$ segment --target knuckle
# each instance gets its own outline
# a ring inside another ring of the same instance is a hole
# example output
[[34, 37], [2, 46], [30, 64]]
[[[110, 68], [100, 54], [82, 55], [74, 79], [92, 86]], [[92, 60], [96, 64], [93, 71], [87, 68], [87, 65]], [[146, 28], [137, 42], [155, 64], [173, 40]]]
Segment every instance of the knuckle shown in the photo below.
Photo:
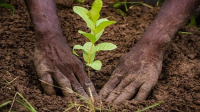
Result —
[[65, 77], [61, 78], [59, 78], [59, 83], [61, 84], [70, 83], [70, 81]]
[[90, 95], [90, 91], [92, 95], [96, 97], [98, 96], [93, 85], [92, 85], [86, 89], [89, 91], [87, 91]]
[[57, 75], [53, 77], [58, 77], [56, 78], [60, 81], [58, 82], [64, 83], [65, 82], [69, 82], [69, 80], [65, 75], [60, 72], [58, 72], [53, 75]]
[[93, 83], [91, 82], [87, 82], [83, 85], [87, 88], [94, 86], [93, 85]]
[[138, 79], [134, 79], [136, 80], [133, 80], [129, 86], [129, 87], [133, 88], [137, 88], [136, 89], [140, 87], [142, 84], [142, 82]]
[[43, 60], [37, 63], [35, 60], [35, 66], [37, 73], [37, 74], [40, 78], [44, 77], [43, 78], [48, 76], [45, 75], [49, 74], [47, 73], [51, 71], [49, 67], [49, 65], [48, 67], [45, 61], [46, 60]]
[[124, 73], [123, 75], [122, 70], [121, 68], [117, 68], [113, 71], [113, 75], [111, 76], [112, 78], [117, 77], [124, 77]]
[[114, 95], [118, 96], [121, 92], [117, 90], [115, 90], [111, 93]]
[[40, 79], [43, 81], [45, 81], [47, 83], [53, 84], [53, 79], [52, 79], [50, 74], [46, 73], [47, 74], [43, 74]]
[[106, 86], [105, 88], [104, 86], [100, 92], [100, 95], [104, 97], [105, 97], [109, 94], [112, 89], [110, 87]]
[[103, 88], [100, 92], [101, 95], [104, 95], [109, 92], [108, 88]]
[[132, 92], [130, 88], [126, 88], [121, 91], [124, 93], [131, 93]]
[[146, 85], [142, 87], [141, 90], [141, 91], [146, 92], [150, 91], [152, 87], [151, 85]]
[[80, 85], [78, 85], [74, 87], [74, 90], [78, 92], [84, 91], [83, 87]]
[[144, 87], [140, 89], [140, 91], [145, 92], [149, 91], [148, 90], [148, 88]]

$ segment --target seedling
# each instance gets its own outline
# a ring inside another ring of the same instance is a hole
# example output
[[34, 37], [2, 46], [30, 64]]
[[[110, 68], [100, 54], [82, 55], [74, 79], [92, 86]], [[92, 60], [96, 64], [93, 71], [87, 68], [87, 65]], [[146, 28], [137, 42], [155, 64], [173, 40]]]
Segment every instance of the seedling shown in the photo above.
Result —
[[73, 7], [73, 11], [77, 14], [86, 22], [87, 26], [91, 31], [90, 33], [85, 32], [80, 30], [78, 32], [86, 37], [90, 42], [86, 42], [83, 46], [79, 45], [75, 45], [73, 48], [73, 53], [78, 56], [78, 55], [75, 51], [75, 49], [79, 49], [83, 51], [83, 57], [85, 62], [88, 67], [88, 75], [90, 78], [90, 74], [89, 67], [90, 67], [96, 70], [100, 70], [102, 65], [101, 61], [99, 60], [95, 60], [94, 61], [96, 52], [104, 50], [112, 50], [116, 48], [117, 48], [117, 46], [111, 43], [101, 43], [95, 46], [95, 44], [99, 39], [102, 35], [106, 27], [116, 23], [116, 21], [110, 21], [106, 18], [99, 19], [100, 15], [100, 11], [103, 5], [102, 0], [95, 0], [92, 5], [91, 10], [86, 10], [88, 9], [79, 6], [75, 6]]
[[95, 106], [95, 101], [90, 88], [88, 88], [90, 98], [88, 98], [79, 94], [79, 93], [74, 92], [72, 89], [65, 87], [67, 88], [62, 88], [58, 86], [51, 84], [42, 80], [39, 80], [44, 83], [52, 86], [56, 88], [58, 88], [62, 90], [66, 90], [70, 93], [74, 93], [72, 94], [76, 96], [80, 98], [77, 100], [82, 101], [85, 103], [83, 104], [82, 104], [74, 102], [70, 102], [70, 103], [67, 108], [66, 108], [64, 112], [70, 112], [72, 110], [76, 109], [77, 112], [80, 112], [80, 109], [83, 108], [84, 108], [85, 111], [90, 112], [96, 112], [95, 110], [102, 112], [105, 110], [106, 111], [110, 111], [112, 110], [108, 109], [102, 107], [102, 101], [100, 101], [100, 105], [101, 103], [100, 107]]

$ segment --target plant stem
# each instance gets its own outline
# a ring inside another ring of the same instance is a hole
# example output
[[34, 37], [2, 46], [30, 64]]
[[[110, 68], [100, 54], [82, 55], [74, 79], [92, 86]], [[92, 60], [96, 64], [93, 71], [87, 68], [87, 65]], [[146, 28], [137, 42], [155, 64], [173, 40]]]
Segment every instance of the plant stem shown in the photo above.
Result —
[[126, 0], [124, 0], [125, 3], [124, 4], [126, 12], [128, 11], [127, 4]]
[[90, 61], [89, 63], [90, 59], [91, 51], [94, 44], [92, 42], [92, 45], [90, 49], [88, 54], [88, 58], [87, 62], [89, 65]]
[[[87, 64], [91, 63], [90, 62], [90, 57], [92, 48], [94, 44], [93, 42], [92, 45], [89, 51], [88, 56]], [[88, 66], [88, 77], [90, 77], [90, 71]]]
[[89, 65], [87, 70], [88, 72], [88, 76], [90, 79], [90, 70]]

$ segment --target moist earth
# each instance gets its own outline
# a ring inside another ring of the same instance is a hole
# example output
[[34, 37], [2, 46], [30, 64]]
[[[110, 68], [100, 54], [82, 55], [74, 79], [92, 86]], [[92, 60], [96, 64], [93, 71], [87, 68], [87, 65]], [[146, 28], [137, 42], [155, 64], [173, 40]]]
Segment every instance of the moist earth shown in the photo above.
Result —
[[[49, 96], [44, 93], [40, 82], [37, 77], [33, 62], [34, 45], [35, 41], [34, 34], [34, 30], [27, 10], [25, 4], [22, 0], [13, 0], [10, 4], [14, 5], [16, 10], [14, 15], [11, 15], [11, 11], [4, 8], [0, 8], [0, 77], [0, 104], [9, 101], [13, 101], [15, 95], [17, 91], [23, 95], [38, 112], [60, 112], [65, 110], [71, 102], [82, 103], [76, 96], [63, 97], [58, 90], [59, 95], [55, 96]], [[188, 27], [185, 25], [178, 31], [185, 32], [189, 32], [189, 34], [185, 34], [177, 33], [171, 43], [170, 42], [164, 56], [163, 68], [157, 84], [150, 94], [146, 101], [139, 102], [135, 101], [126, 101], [119, 106], [107, 103], [103, 101], [103, 107], [111, 110], [112, 111], [136, 111], [162, 101], [160, 105], [150, 109], [148, 112], [157, 112], [162, 111], [178, 112], [182, 111], [187, 112], [196, 112], [200, 111], [200, 31], [195, 27]], [[118, 46], [117, 50], [102, 52], [98, 52], [96, 58], [102, 60], [103, 66], [100, 71], [93, 71], [92, 69], [91, 78], [97, 91], [98, 92], [108, 80], [121, 57], [125, 55], [138, 41], [142, 36], [146, 29], [155, 18], [160, 8], [156, 7], [152, 9], [142, 6], [136, 6], [129, 10], [128, 16], [121, 16], [108, 2], [104, 2], [103, 8], [101, 12], [101, 17], [111, 17], [108, 19], [117, 21], [117, 23], [107, 28], [99, 42], [112, 42]], [[83, 45], [87, 40], [83, 36], [78, 33], [78, 30], [89, 31], [82, 19], [73, 12], [71, 7], [67, 5], [58, 3], [57, 5], [58, 9], [58, 15], [61, 22], [63, 33], [67, 40], [67, 43], [72, 47], [76, 44]], [[15, 101], [14, 104], [10, 103], [3, 107], [1, 111], [8, 111], [12, 104], [12, 111], [23, 112], [29, 111], [25, 107]], [[17, 94], [16, 98], [23, 102], [23, 101]], [[98, 100], [96, 106], [102, 106]], [[77, 111], [74, 107], [71, 111]], [[83, 107], [81, 111], [87, 111]], [[91, 3], [83, 6], [88, 7]], [[72, 4], [76, 6], [81, 4]], [[10, 84], [6, 82], [8, 80]], [[80, 57], [81, 60], [84, 60]]]

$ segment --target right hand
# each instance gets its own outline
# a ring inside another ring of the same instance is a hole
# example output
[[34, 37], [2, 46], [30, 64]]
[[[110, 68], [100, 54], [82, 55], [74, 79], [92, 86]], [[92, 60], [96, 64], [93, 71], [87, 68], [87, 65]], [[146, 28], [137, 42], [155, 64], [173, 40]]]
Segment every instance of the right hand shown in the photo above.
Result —
[[65, 97], [70, 95], [68, 94], [72, 92], [65, 88], [67, 88], [71, 89], [83, 96], [88, 97], [89, 97], [89, 93], [88, 89], [90, 88], [91, 91], [94, 97], [98, 96], [96, 92], [93, 84], [88, 77], [84, 70], [84, 67], [81, 61], [73, 54], [71, 49], [67, 44], [64, 39], [62, 40], [54, 38], [49, 38], [49, 39], [38, 42], [36, 42], [35, 55], [34, 63], [36, 68], [37, 74], [42, 81], [42, 85], [44, 89], [44, 92], [49, 95], [55, 95], [56, 93], [54, 87], [51, 85], [55, 84], [53, 82], [53, 78], [57, 83], [62, 89], [61, 89]]

